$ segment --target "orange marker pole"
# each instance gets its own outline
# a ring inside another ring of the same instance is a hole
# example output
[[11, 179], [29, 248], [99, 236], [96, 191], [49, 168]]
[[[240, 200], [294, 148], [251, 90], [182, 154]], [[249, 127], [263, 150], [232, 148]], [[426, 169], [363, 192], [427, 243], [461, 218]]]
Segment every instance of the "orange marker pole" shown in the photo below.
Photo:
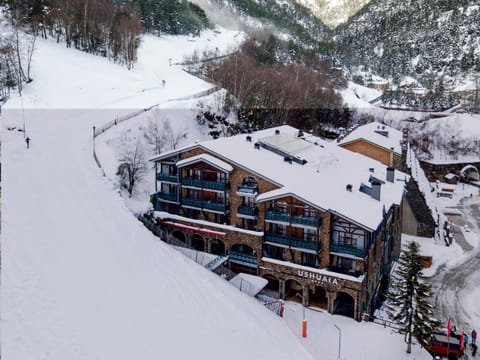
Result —
[[305, 339], [307, 336], [307, 322], [308, 321], [304, 320], [302, 322], [302, 335]]

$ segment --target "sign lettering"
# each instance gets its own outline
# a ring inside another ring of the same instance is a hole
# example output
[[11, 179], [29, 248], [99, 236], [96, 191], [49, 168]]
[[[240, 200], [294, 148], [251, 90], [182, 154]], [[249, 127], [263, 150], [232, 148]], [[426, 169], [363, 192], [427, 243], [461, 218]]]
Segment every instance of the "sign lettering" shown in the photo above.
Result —
[[298, 270], [298, 276], [311, 280], [315, 283], [318, 284], [326, 283], [334, 285], [338, 285], [338, 282], [336, 278], [332, 278], [332, 277], [316, 273], [310, 272], [303, 270]]

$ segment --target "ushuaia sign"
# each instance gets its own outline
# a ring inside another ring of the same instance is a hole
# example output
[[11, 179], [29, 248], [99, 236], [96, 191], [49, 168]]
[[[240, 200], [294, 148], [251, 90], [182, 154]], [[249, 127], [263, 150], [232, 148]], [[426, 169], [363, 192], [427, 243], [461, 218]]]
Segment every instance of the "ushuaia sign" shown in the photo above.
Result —
[[322, 284], [326, 283], [334, 285], [338, 285], [338, 282], [336, 278], [334, 278], [324, 275], [303, 270], [298, 270], [297, 274], [301, 277], [311, 280], [315, 283], [318, 284]]

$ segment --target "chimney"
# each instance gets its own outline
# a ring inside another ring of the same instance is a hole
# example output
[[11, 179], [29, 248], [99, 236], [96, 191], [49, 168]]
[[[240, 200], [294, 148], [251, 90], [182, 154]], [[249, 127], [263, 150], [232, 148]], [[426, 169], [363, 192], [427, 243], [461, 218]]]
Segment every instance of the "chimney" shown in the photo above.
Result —
[[350, 192], [352, 192], [352, 185], [351, 184], [347, 184], [346, 186], [346, 190]]
[[278, 129], [276, 129], [275, 132], [276, 135], [279, 135], [280, 134], [280, 130]]
[[247, 142], [251, 142], [252, 141], [252, 137], [248, 135], [247, 137], [246, 135], [246, 140]]
[[375, 199], [376, 200], [380, 201], [381, 186], [381, 182], [375, 180], [371, 182], [371, 197]]
[[387, 167], [386, 172], [386, 180], [389, 182], [394, 183], [395, 169], [396, 168], [391, 167]]

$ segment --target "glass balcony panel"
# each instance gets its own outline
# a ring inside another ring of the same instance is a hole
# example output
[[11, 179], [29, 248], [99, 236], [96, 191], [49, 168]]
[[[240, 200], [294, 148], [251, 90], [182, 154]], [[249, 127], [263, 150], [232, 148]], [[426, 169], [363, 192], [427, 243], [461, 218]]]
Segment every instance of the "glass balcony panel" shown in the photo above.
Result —
[[189, 198], [183, 198], [182, 201], [182, 205], [189, 206], [189, 207], [193, 207], [201, 209], [202, 207], [202, 201], [197, 199]]
[[231, 259], [246, 263], [255, 264], [256, 266], [257, 262], [257, 257], [253, 255], [249, 255], [231, 251], [229, 256], [230, 258]]
[[257, 207], [254, 207], [246, 205], [240, 205], [237, 210], [237, 213], [244, 215], [251, 216], [257, 216], [258, 210], [257, 212]]
[[237, 192], [242, 193], [253, 194], [258, 193], [258, 185], [255, 185], [241, 184], [237, 186]]
[[179, 202], [178, 195], [179, 194], [173, 194], [162, 192], [158, 192], [157, 195], [158, 199], [174, 202]]
[[287, 213], [283, 213], [271, 211], [267, 211], [265, 214], [265, 219], [269, 220], [286, 222], [290, 222], [290, 217]]
[[164, 181], [178, 183], [178, 177], [177, 175], [165, 174], [161, 173], [157, 173], [157, 180], [160, 181]]
[[225, 183], [223, 182], [210, 181], [191, 178], [182, 178], [182, 185], [200, 188], [202, 188], [221, 191], [225, 190]]
[[299, 248], [304, 248], [313, 250], [317, 250], [317, 242], [307, 241], [301, 238], [291, 237], [291, 238], [281, 235], [274, 234], [270, 233], [265, 233], [265, 241]]
[[221, 212], [225, 212], [225, 205], [221, 203], [217, 203], [209, 201], [204, 201], [203, 204], [203, 208], [215, 211]]
[[330, 246], [330, 251], [340, 253], [344, 253], [360, 257], [364, 258], [365, 254], [365, 253], [364, 249], [356, 248], [351, 246], [347, 246], [333, 243]]
[[319, 223], [317, 218], [312, 217], [300, 216], [291, 216], [287, 213], [284, 213], [270, 210], [266, 212], [265, 217], [268, 220], [286, 222], [303, 225], [310, 226], [318, 227]]

